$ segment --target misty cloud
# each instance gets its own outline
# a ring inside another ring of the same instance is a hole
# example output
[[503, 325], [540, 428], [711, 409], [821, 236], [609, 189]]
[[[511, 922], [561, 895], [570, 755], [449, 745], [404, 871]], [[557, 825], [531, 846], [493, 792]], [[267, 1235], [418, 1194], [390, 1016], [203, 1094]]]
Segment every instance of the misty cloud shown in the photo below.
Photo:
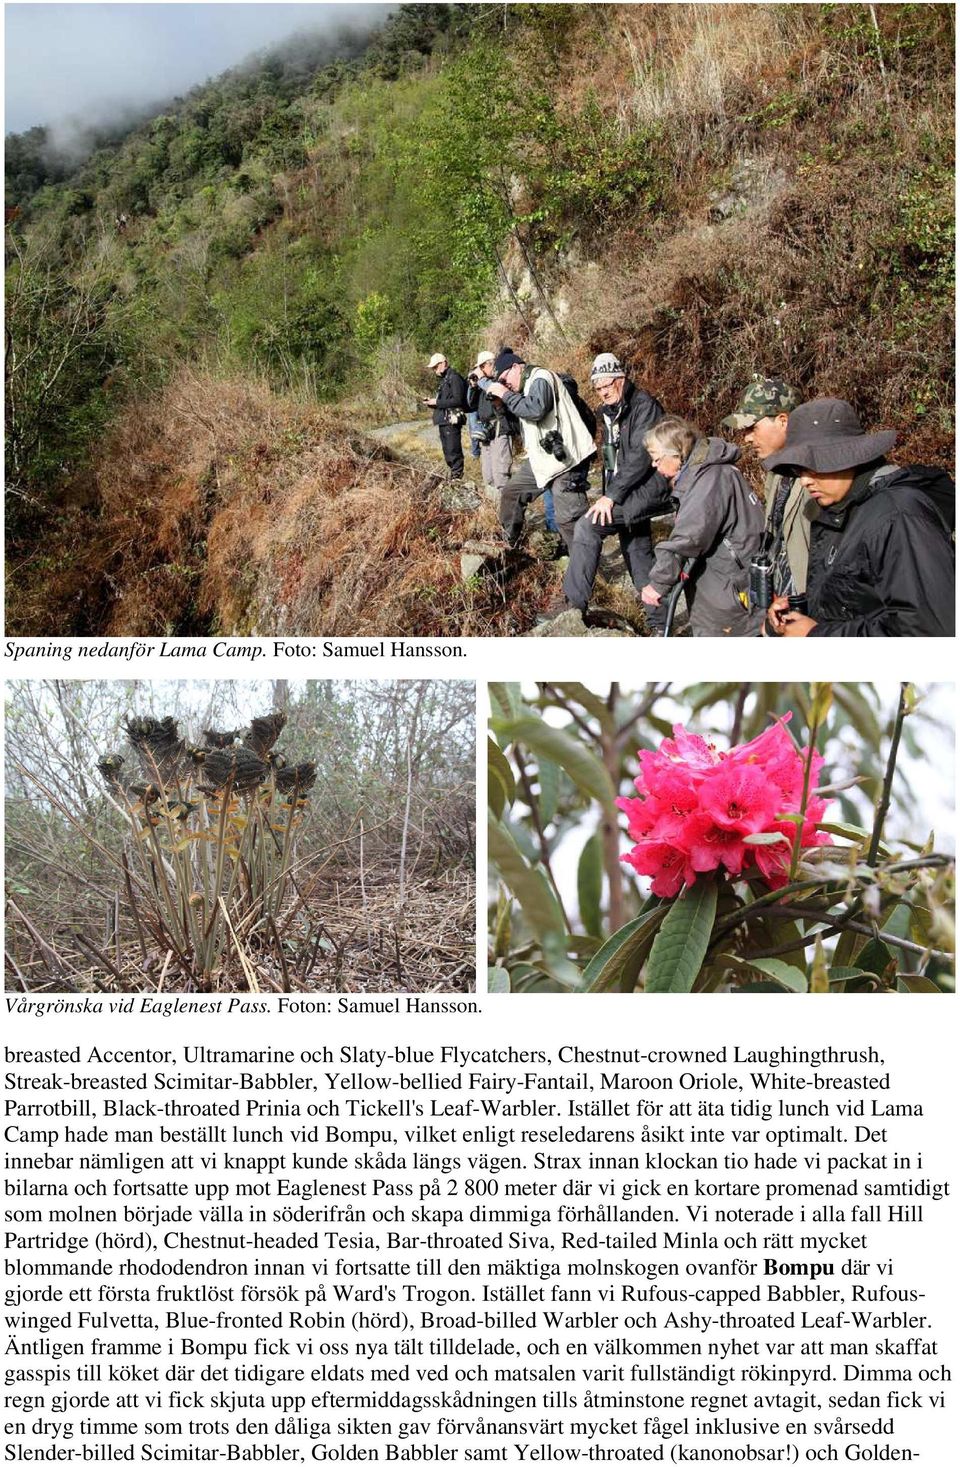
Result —
[[10, 4], [5, 7], [5, 132], [21, 132], [38, 125], [50, 127], [58, 150], [82, 150], [84, 134], [143, 114], [298, 32], [334, 34], [342, 29], [361, 30], [380, 24], [395, 6], [391, 4], [169, 4]]

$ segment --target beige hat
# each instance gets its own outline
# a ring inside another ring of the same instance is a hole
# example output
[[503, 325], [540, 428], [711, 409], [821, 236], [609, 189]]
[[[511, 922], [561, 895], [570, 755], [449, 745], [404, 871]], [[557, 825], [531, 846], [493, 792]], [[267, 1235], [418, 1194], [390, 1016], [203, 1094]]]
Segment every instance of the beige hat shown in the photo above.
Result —
[[428, 363], [428, 369], [433, 369], [441, 363], [447, 360], [445, 354], [437, 352], [432, 355]]
[[472, 370], [476, 370], [485, 364], [495, 362], [495, 355], [489, 351], [482, 351], [479, 355]]

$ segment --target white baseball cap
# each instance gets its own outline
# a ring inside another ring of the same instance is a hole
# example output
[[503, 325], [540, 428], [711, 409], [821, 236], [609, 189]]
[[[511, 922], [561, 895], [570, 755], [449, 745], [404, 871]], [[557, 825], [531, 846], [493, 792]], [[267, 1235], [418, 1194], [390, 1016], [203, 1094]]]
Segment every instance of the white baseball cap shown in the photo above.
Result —
[[489, 351], [482, 351], [479, 355], [474, 365], [474, 370], [478, 369], [485, 364], [495, 362], [495, 355]]
[[432, 355], [428, 363], [428, 369], [433, 369], [441, 363], [447, 360], [447, 359], [444, 353], [437, 352]]

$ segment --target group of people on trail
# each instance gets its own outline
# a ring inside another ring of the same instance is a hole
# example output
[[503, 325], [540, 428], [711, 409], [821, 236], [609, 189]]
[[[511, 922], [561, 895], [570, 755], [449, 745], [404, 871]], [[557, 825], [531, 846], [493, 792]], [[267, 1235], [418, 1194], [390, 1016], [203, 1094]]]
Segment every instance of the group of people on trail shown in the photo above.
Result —
[[[596, 356], [589, 378], [600, 408], [596, 416], [570, 376], [528, 362], [508, 347], [481, 353], [465, 381], [439, 352], [428, 363], [440, 381], [431, 405], [451, 478], [464, 475], [461, 429], [468, 413], [475, 425], [484, 482], [498, 493], [500, 526], [508, 547], [520, 545], [527, 505], [542, 494], [569, 558], [563, 581], [562, 605], [588, 611], [606, 536], [616, 534], [651, 632], [664, 632], [678, 587], [683, 587], [693, 636], [953, 636], [954, 632], [954, 483], [943, 470], [917, 465], [899, 467], [887, 460], [897, 435], [890, 430], [867, 434], [851, 404], [831, 397], [802, 402], [800, 393], [782, 380], [756, 375], [722, 424], [751, 449], [766, 469], [763, 502], [738, 468], [742, 446], [702, 432], [695, 423], [668, 414], [609, 351]], [[602, 428], [600, 496], [589, 502], [589, 475], [597, 453], [597, 427]], [[655, 545], [651, 522], [673, 516]], [[525, 453], [517, 462], [513, 446], [520, 437]]]

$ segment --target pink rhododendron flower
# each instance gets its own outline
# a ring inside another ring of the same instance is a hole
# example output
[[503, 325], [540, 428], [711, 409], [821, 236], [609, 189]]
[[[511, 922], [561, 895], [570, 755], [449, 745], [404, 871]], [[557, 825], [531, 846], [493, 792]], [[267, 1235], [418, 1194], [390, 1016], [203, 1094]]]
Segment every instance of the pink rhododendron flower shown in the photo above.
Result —
[[[622, 859], [651, 880], [653, 894], [673, 898], [700, 873], [723, 869], [732, 877], [761, 877], [772, 889], [786, 884], [797, 825], [784, 817], [800, 813], [808, 750], [797, 751], [785, 726], [789, 713], [753, 740], [724, 752], [678, 724], [656, 751], [639, 751], [640, 774], [635, 783], [639, 797], [616, 801], [627, 816], [629, 836], [636, 844]], [[830, 844], [829, 835], [817, 829], [829, 802], [808, 796], [801, 838], [803, 848]], [[810, 765], [810, 793], [816, 788], [824, 757], [815, 752]], [[783, 834], [784, 840], [755, 846], [745, 839], [752, 834]]]

